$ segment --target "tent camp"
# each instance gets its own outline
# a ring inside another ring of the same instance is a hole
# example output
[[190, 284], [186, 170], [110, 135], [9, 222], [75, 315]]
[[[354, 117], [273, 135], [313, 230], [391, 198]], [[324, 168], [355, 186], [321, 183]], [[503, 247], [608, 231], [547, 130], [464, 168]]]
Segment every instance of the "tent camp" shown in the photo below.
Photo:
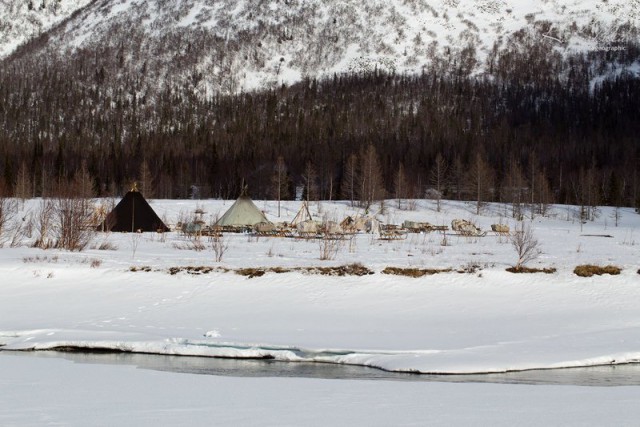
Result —
[[270, 223], [270, 222], [247, 195], [243, 193], [215, 224], [215, 226], [228, 227], [243, 227], [248, 226], [252, 227], [261, 222]]
[[169, 231], [168, 227], [162, 221], [141, 194], [135, 188], [126, 193], [124, 197], [106, 217], [103, 223], [98, 226], [97, 231], [105, 231], [124, 232]]

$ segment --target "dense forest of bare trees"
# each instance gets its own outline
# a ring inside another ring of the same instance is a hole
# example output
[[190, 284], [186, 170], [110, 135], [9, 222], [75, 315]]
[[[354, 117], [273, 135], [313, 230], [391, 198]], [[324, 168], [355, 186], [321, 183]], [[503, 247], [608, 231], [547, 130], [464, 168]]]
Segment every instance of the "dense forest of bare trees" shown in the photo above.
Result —
[[84, 170], [92, 177], [94, 195], [123, 194], [136, 179], [147, 195], [158, 198], [236, 197], [244, 181], [253, 197], [285, 199], [295, 197], [360, 201], [367, 205], [383, 197], [399, 199], [425, 197], [475, 200], [479, 212], [486, 201], [502, 201], [510, 204], [516, 217], [526, 206], [541, 214], [550, 202], [572, 203], [588, 207], [600, 204], [637, 206], [640, 196], [640, 79], [624, 71], [596, 82], [594, 68], [604, 63], [629, 64], [640, 59], [640, 46], [630, 44], [622, 50], [563, 58], [544, 46], [521, 53], [517, 51], [492, 52], [490, 73], [472, 77], [454, 60], [446, 68], [436, 67], [414, 76], [377, 73], [339, 75], [323, 80], [305, 80], [294, 86], [232, 96], [195, 97], [191, 91], [165, 84], [154, 93], [139, 93], [140, 81], [145, 79], [144, 71], [112, 80], [107, 71], [118, 67], [101, 65], [105, 59], [83, 51], [68, 58], [27, 59], [18, 57], [0, 64], [0, 189], [21, 198], [48, 195]]

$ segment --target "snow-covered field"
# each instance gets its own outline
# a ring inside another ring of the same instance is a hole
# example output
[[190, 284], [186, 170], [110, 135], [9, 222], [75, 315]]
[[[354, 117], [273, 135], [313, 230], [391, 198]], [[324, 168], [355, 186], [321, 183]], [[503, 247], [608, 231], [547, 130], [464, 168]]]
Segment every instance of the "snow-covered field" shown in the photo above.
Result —
[[[513, 274], [504, 270], [516, 262], [516, 253], [506, 238], [493, 235], [469, 238], [447, 234], [444, 246], [442, 233], [410, 234], [405, 240], [385, 241], [364, 233], [341, 245], [334, 261], [321, 261], [319, 241], [226, 234], [223, 240], [229, 248], [217, 264], [209, 242], [203, 237], [204, 250], [194, 251], [188, 238], [179, 234], [98, 234], [88, 250], [80, 252], [35, 249], [27, 246], [0, 249], [0, 343], [5, 350], [36, 349], [70, 346], [168, 354], [239, 357], [266, 357], [294, 361], [316, 361], [373, 366], [388, 370], [455, 373], [486, 372], [621, 363], [640, 360], [640, 276], [637, 271], [640, 246], [635, 242], [640, 216], [630, 209], [621, 209], [617, 228], [610, 208], [602, 208], [596, 221], [581, 224], [574, 219], [576, 207], [554, 206], [550, 217], [529, 219], [543, 254], [529, 266], [557, 268], [554, 274]], [[445, 201], [441, 212], [436, 212], [432, 201], [418, 201], [416, 210], [397, 210], [388, 201], [386, 214], [377, 216], [385, 223], [401, 223], [405, 218], [445, 225], [455, 218], [471, 219], [486, 231], [493, 222], [514, 225], [504, 205], [489, 205], [482, 216], [475, 217], [472, 204]], [[243, 267], [337, 266], [357, 262], [373, 270], [372, 275], [336, 277], [297, 271], [250, 278], [232, 272]], [[154, 201], [151, 206], [171, 224], [201, 208], [206, 221], [223, 213], [232, 202], [213, 201]], [[344, 202], [312, 204], [312, 214], [338, 220], [358, 211]], [[587, 263], [622, 267], [621, 275], [584, 278], [573, 275], [574, 266]], [[451, 268], [455, 271], [415, 278], [380, 273], [386, 267]], [[232, 271], [215, 270], [198, 276], [184, 271], [171, 275], [169, 267], [223, 267]], [[300, 206], [299, 202], [285, 202], [280, 220], [291, 220]], [[271, 219], [278, 220], [275, 202], [255, 202]], [[26, 203], [26, 212], [37, 210], [38, 200]], [[97, 249], [106, 242], [110, 250]]]
[[[375, 366], [389, 370], [460, 373], [625, 363], [640, 360], [640, 283], [637, 236], [640, 216], [630, 209], [620, 209], [617, 228], [610, 208], [602, 208], [598, 219], [581, 225], [575, 218], [576, 207], [554, 206], [549, 217], [528, 219], [543, 253], [529, 266], [557, 268], [554, 274], [515, 274], [504, 271], [516, 261], [515, 251], [506, 238], [493, 235], [471, 238], [449, 235], [437, 233], [409, 235], [405, 240], [385, 241], [364, 233], [339, 247], [335, 260], [321, 261], [319, 241], [226, 234], [223, 241], [229, 246], [221, 262], [215, 262], [211, 243], [203, 237], [204, 251], [192, 250], [193, 242], [181, 234], [98, 234], [88, 250], [77, 252], [34, 249], [29, 243], [0, 249], [0, 344], [4, 350], [29, 350], [69, 346], [167, 354], [239, 357], [271, 357], [285, 361], [317, 361]], [[339, 380], [304, 378], [246, 378], [159, 372], [124, 366], [76, 364], [57, 358], [19, 356], [13, 352], [0, 352], [0, 425], [212, 425], [315, 425], [324, 424], [399, 425], [628, 424], [637, 420], [638, 387], [595, 387]], [[390, 201], [381, 222], [398, 224], [407, 219], [443, 225], [455, 218], [469, 218], [486, 231], [493, 222], [515, 226], [503, 205], [489, 205], [483, 215], [476, 217], [472, 204], [445, 201], [442, 212], [436, 212], [432, 201], [419, 201], [415, 210], [397, 210]], [[244, 267], [307, 267], [338, 266], [358, 262], [374, 271], [372, 275], [335, 277], [297, 271], [250, 278], [233, 272]], [[226, 211], [231, 201], [153, 201], [152, 206], [170, 225], [202, 208], [206, 222]], [[311, 205], [313, 215], [339, 220], [358, 211], [344, 203], [325, 202]], [[573, 275], [574, 266], [587, 263], [622, 267], [621, 275], [584, 278]], [[455, 271], [416, 278], [382, 274], [384, 267], [450, 268]], [[300, 206], [299, 202], [285, 202], [280, 219], [274, 202], [257, 202], [271, 220], [291, 220]], [[169, 273], [171, 267], [221, 267], [205, 274]], [[25, 215], [38, 209], [39, 200], [26, 202]]]

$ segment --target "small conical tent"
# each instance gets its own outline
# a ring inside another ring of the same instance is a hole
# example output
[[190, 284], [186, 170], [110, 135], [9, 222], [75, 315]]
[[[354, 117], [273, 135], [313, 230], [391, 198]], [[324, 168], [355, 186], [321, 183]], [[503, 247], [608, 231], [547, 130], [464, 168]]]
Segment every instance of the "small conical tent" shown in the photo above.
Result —
[[306, 221], [312, 221], [312, 217], [309, 210], [307, 200], [303, 201], [302, 205], [300, 209], [294, 218], [291, 222], [291, 225], [296, 226], [300, 223]]
[[131, 232], [161, 231], [164, 232], [169, 231], [168, 227], [162, 221], [141, 194], [135, 188], [126, 193], [124, 197], [106, 217], [103, 223], [97, 227], [98, 231]]
[[232, 227], [253, 226], [261, 222], [271, 223], [244, 192], [225, 213], [215, 224], [217, 226], [228, 226]]

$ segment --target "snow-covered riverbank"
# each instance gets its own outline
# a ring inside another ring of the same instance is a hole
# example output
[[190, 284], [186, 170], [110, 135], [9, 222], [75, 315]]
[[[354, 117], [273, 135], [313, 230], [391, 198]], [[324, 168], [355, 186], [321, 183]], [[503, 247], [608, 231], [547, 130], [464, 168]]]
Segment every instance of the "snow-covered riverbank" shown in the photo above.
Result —
[[[345, 242], [333, 261], [320, 261], [318, 241], [227, 235], [228, 249], [221, 263], [213, 262], [213, 250], [189, 251], [189, 241], [176, 233], [134, 235], [114, 234], [97, 236], [93, 249], [75, 253], [21, 247], [0, 249], [0, 343], [7, 349], [43, 349], [63, 346], [96, 347], [127, 351], [231, 357], [267, 357], [295, 361], [305, 360], [366, 365], [391, 370], [458, 373], [485, 372], [631, 362], [640, 359], [640, 277], [637, 273], [640, 248], [635, 242], [640, 216], [630, 210], [623, 210], [620, 225], [614, 228], [611, 210], [603, 209], [599, 219], [582, 225], [572, 219], [570, 207], [555, 207], [552, 218], [537, 217], [531, 223], [543, 253], [531, 266], [557, 268], [555, 274], [511, 274], [504, 269], [515, 263], [515, 251], [503, 236], [475, 238], [448, 236], [444, 246], [441, 233], [409, 235], [406, 240], [380, 241], [369, 235], [358, 235], [352, 243]], [[510, 223], [504, 205], [489, 206], [486, 216], [474, 217], [468, 204], [448, 202], [440, 213], [434, 211], [432, 202], [422, 201], [415, 212], [391, 209], [380, 220], [399, 224], [405, 219], [447, 224], [454, 218], [470, 218], [485, 230], [493, 223]], [[173, 266], [270, 267], [333, 266], [357, 262], [373, 270], [374, 275], [337, 277], [293, 272], [279, 274], [270, 271], [254, 279], [221, 270], [195, 276], [184, 271], [174, 275], [166, 271]], [[230, 202], [157, 201], [152, 207], [171, 222], [198, 207], [213, 215], [223, 212]], [[474, 273], [450, 272], [415, 278], [381, 274], [386, 266], [470, 270]], [[613, 264], [623, 268], [621, 275], [584, 278], [573, 275], [574, 266], [586, 263]], [[345, 204], [324, 202], [321, 207], [325, 215], [339, 219], [351, 211]], [[276, 210], [273, 202], [256, 202], [273, 220]], [[288, 201], [283, 212], [292, 217], [299, 205]], [[114, 250], [96, 249], [105, 240]], [[152, 270], [132, 272], [133, 267]]]

